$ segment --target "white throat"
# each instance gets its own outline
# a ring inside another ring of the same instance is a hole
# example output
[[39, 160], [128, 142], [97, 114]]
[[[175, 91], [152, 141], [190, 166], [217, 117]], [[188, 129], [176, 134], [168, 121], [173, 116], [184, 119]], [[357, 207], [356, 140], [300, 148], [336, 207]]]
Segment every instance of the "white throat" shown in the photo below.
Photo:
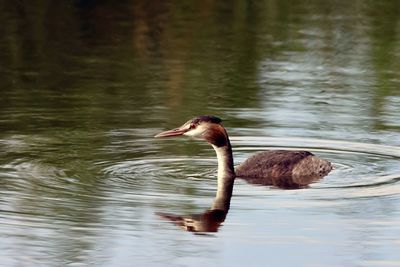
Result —
[[216, 153], [218, 162], [218, 178], [223, 177], [228, 177], [226, 176], [233, 177], [234, 179], [235, 175], [233, 165], [232, 153], [231, 148], [226, 146], [220, 147], [218, 147], [214, 145], [212, 145]]
[[218, 162], [218, 184], [215, 202], [214, 203], [214, 208], [224, 209], [229, 208], [229, 203], [227, 208], [223, 206], [230, 202], [230, 200], [232, 193], [235, 176], [233, 165], [232, 151], [230, 146], [216, 147], [218, 146], [213, 145], [214, 150], [216, 151]]

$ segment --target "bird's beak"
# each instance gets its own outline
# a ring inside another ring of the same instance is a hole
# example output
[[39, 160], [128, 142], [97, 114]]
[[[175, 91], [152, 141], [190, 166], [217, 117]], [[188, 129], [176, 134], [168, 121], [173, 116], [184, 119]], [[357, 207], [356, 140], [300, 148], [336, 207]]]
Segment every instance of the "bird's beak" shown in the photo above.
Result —
[[176, 136], [180, 136], [187, 132], [187, 129], [180, 127], [182, 128], [177, 128], [175, 129], [162, 132], [156, 135], [155, 134], [155, 138], [172, 137]]

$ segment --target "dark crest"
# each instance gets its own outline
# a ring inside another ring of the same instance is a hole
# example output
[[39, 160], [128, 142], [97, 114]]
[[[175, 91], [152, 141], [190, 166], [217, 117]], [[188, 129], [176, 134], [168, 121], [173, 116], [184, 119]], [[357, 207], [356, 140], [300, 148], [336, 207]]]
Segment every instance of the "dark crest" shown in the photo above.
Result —
[[202, 115], [197, 117], [196, 117], [192, 119], [191, 123], [196, 124], [198, 124], [202, 122], [207, 122], [216, 123], [218, 124], [222, 122], [223, 121], [219, 118], [214, 116], [208, 115]]

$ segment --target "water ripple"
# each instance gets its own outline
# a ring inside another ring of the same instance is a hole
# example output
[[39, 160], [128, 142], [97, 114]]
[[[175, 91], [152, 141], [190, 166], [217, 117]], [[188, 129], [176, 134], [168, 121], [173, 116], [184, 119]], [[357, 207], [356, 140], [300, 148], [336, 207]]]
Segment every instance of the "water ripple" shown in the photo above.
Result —
[[[96, 176], [95, 178], [85, 177], [86, 173], [80, 171], [78, 176], [71, 174], [69, 170], [65, 170], [39, 159], [20, 158], [0, 166], [0, 174], [3, 179], [0, 183], [4, 184], [0, 201], [0, 212], [3, 223], [18, 224], [22, 227], [28, 226], [48, 228], [49, 221], [55, 222], [54, 229], [66, 225], [79, 227], [75, 224], [87, 216], [95, 216], [101, 215], [111, 219], [101, 224], [112, 227], [119, 221], [123, 227], [136, 223], [135, 218], [128, 217], [129, 212], [116, 216], [112, 215], [131, 207], [165, 206], [169, 209], [175, 207], [180, 210], [181, 206], [194, 201], [207, 207], [215, 194], [217, 161], [211, 147], [202, 157], [146, 155], [139, 158], [121, 159], [117, 157], [113, 159], [108, 158], [91, 163], [98, 172], [86, 174]], [[284, 191], [270, 187], [258, 187], [239, 180], [235, 186], [235, 195], [239, 198], [240, 210], [247, 205], [242, 197], [249, 197], [249, 204], [267, 197], [269, 202], [276, 200], [283, 206], [298, 207], [302, 204], [298, 197], [291, 199], [290, 195], [296, 196], [300, 191], [309, 206], [311, 200], [314, 205], [339, 205], [341, 200], [380, 197], [400, 197], [400, 153], [399, 148], [385, 145], [299, 138], [231, 137], [231, 139], [234, 147], [235, 162], [238, 164], [257, 151], [282, 148], [287, 149], [302, 149], [310, 151], [333, 162], [335, 168], [327, 177], [304, 190]], [[87, 223], [85, 227], [94, 231], [100, 227], [96, 221]], [[65, 207], [60, 212], [57, 207]], [[151, 142], [146, 139], [143, 143]]]
[[[243, 160], [255, 151], [275, 149], [302, 150], [308, 150], [331, 161], [335, 169], [326, 177], [322, 180], [310, 186], [309, 194], [316, 199], [326, 199], [330, 200], [348, 198], [363, 198], [400, 195], [400, 149], [397, 147], [385, 145], [352, 142], [335, 140], [328, 140], [301, 138], [247, 137], [232, 137], [231, 139], [238, 157]], [[322, 194], [320, 190], [324, 190]]]
[[[400, 158], [400, 150], [396, 147], [384, 145], [350, 142], [346, 141], [299, 138], [245, 137], [232, 136], [231, 140], [234, 147], [235, 163], [239, 164], [256, 151], [275, 149], [302, 150], [309, 150], [322, 157], [326, 158], [332, 162], [335, 168], [326, 178], [310, 186], [310, 190], [323, 190], [326, 198], [382, 196], [399, 194], [400, 167], [398, 163]], [[216, 161], [214, 153], [210, 150], [208, 157], [176, 157], [165, 158], [151, 157], [127, 160], [116, 162], [101, 162], [102, 172], [106, 175], [107, 186], [113, 190], [121, 191], [136, 190], [135, 194], [155, 194], [155, 192], [163, 192], [170, 197], [175, 194], [179, 197], [186, 198], [189, 191], [193, 199], [193, 194], [200, 196], [209, 196], [213, 194], [216, 188]], [[194, 194], [191, 190], [197, 191]]]
[[183, 157], [163, 158], [155, 158], [151, 158], [126, 160], [118, 162], [102, 162], [103, 167], [102, 171], [105, 175], [104, 186], [105, 190], [109, 192], [109, 199], [118, 200], [122, 202], [127, 201], [119, 198], [124, 194], [124, 197], [133, 198], [138, 201], [162, 199], [168, 199], [171, 203], [193, 198], [194, 195], [210, 197], [214, 192], [216, 185], [216, 160], [211, 158], [202, 158], [198, 157], [192, 158]]

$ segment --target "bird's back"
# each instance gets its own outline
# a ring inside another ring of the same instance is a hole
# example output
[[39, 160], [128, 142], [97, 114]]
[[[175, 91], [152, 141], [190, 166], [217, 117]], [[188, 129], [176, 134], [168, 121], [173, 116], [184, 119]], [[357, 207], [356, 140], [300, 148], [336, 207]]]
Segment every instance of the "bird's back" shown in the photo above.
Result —
[[275, 151], [267, 151], [259, 153], [249, 158], [237, 167], [235, 171], [236, 176], [244, 179], [251, 183], [266, 185], [273, 185], [282, 188], [301, 188], [321, 178], [329, 173], [332, 168], [331, 163], [312, 154], [311, 152], [304, 151], [273, 150]]

